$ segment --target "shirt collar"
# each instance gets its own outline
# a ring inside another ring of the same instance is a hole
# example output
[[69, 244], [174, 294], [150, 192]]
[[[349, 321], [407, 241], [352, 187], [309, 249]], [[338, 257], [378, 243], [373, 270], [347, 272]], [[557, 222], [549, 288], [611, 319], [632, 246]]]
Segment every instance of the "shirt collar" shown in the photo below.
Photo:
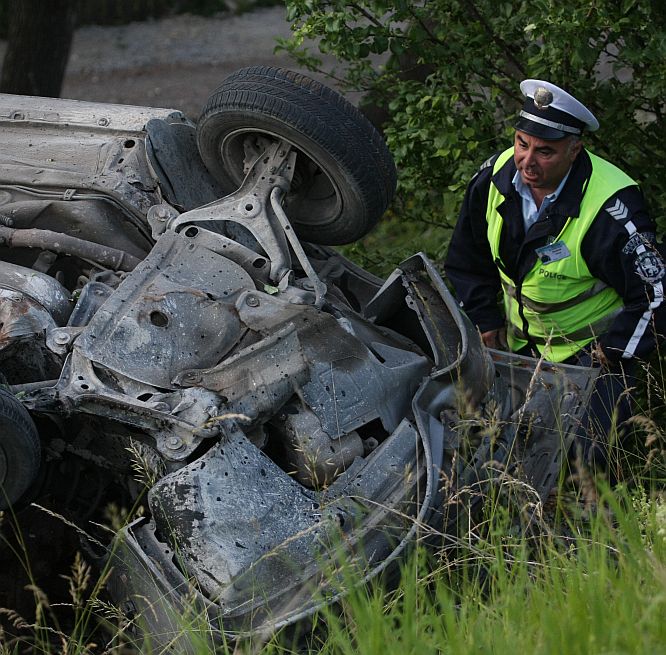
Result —
[[520, 174], [517, 170], [512, 179], [512, 183], [521, 199], [521, 206], [523, 221], [525, 232], [527, 232], [532, 225], [543, 216], [549, 207], [556, 201], [564, 186], [571, 170], [570, 168], [554, 192], [544, 197], [543, 201], [538, 209], [529, 186], [523, 183]]
[[[517, 169], [512, 180], [513, 186], [522, 198], [532, 197], [530, 187], [522, 182], [522, 179], [518, 170]], [[542, 206], [545, 204], [549, 205], [556, 201], [560, 194], [571, 172], [571, 166], [558, 186], [555, 191], [545, 197]]]

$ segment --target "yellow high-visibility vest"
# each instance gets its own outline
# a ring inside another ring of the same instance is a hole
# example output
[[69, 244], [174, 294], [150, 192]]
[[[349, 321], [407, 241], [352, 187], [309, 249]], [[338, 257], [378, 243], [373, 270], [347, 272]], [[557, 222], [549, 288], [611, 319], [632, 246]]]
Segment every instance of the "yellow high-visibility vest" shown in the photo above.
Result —
[[[512, 351], [518, 351], [528, 343], [528, 335], [545, 359], [556, 362], [565, 360], [606, 331], [624, 303], [616, 292], [591, 274], [581, 254], [581, 246], [584, 237], [598, 213], [609, 198], [620, 190], [636, 184], [629, 176], [610, 163], [588, 152], [592, 165], [592, 173], [583, 194], [579, 216], [568, 216], [561, 231], [553, 240], [549, 250], [557, 255], [551, 260], [544, 254], [518, 285], [507, 274], [499, 253], [499, 248], [503, 219], [497, 210], [505, 198], [491, 181], [486, 212], [488, 240], [493, 258], [497, 264], [502, 284], [508, 342]], [[497, 173], [513, 156], [514, 148], [509, 148], [499, 156], [494, 166], [493, 174]]]

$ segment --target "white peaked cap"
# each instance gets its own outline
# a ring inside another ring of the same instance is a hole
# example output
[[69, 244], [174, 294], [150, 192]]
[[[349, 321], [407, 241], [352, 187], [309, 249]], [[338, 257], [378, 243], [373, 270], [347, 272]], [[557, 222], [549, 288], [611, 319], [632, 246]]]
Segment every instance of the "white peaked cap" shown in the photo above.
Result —
[[527, 79], [520, 83], [520, 89], [526, 97], [525, 103], [520, 113], [516, 128], [529, 134], [548, 140], [556, 140], [569, 135], [581, 135], [585, 129], [592, 131], [599, 129], [599, 122], [589, 109], [570, 94], [554, 84], [543, 80]]

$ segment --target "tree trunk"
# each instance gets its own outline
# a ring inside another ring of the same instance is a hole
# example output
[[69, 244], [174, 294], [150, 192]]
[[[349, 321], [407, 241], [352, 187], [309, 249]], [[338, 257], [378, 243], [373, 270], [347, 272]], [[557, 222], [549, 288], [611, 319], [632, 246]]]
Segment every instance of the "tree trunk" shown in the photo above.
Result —
[[9, 23], [8, 28], [8, 43], [0, 79], [0, 92], [57, 97], [60, 93], [67, 63], [73, 34], [75, 14], [74, 8], [76, 0], [8, 0]]

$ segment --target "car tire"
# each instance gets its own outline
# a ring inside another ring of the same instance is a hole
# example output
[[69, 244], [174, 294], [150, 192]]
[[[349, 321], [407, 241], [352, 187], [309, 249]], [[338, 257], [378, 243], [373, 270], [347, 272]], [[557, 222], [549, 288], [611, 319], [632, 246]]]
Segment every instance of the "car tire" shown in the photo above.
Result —
[[228, 78], [210, 96], [203, 109], [197, 128], [197, 138], [200, 154], [208, 169], [228, 193], [238, 189], [244, 178], [244, 144], [247, 137], [260, 141], [285, 139], [298, 151], [292, 188], [285, 200], [285, 210], [298, 236], [306, 241], [323, 245], [338, 245], [355, 241], [368, 233], [388, 207], [395, 191], [396, 177], [394, 162], [382, 137], [366, 118], [337, 92], [308, 77], [286, 69], [256, 66], [239, 70]]
[[39, 471], [41, 456], [40, 442], [36, 427], [30, 415], [20, 402], [13, 395], [0, 388], [0, 510], [4, 510], [13, 505], [19, 500], [35, 480]]

